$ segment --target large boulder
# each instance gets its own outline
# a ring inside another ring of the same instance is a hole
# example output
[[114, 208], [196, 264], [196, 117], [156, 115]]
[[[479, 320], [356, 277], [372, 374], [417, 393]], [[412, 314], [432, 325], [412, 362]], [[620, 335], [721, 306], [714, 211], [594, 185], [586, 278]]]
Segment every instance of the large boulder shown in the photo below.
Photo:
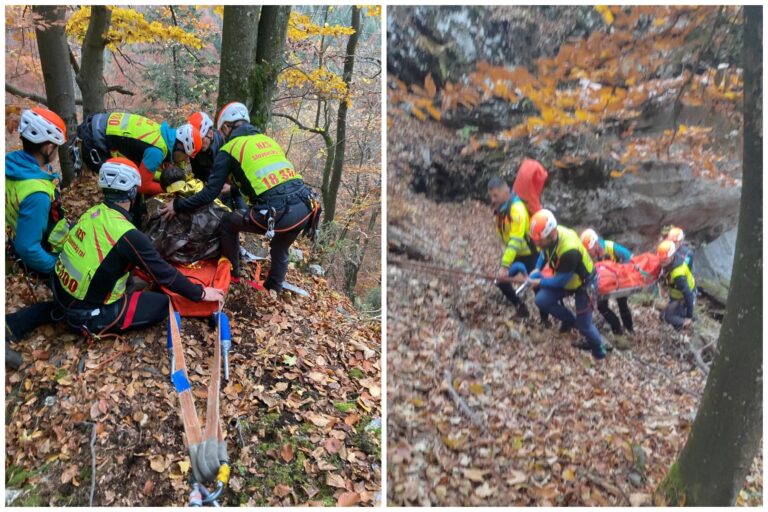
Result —
[[529, 67], [537, 57], [554, 55], [561, 44], [569, 37], [585, 36], [601, 23], [599, 15], [590, 6], [572, 7], [519, 6], [513, 9], [506, 7], [460, 6], [393, 6], [387, 10], [387, 70], [407, 83], [422, 84], [426, 75], [431, 74], [438, 85], [448, 81], [455, 82], [475, 69], [477, 61], [485, 61], [495, 65], [520, 66]]
[[737, 232], [735, 228], [728, 231], [713, 241], [698, 248], [694, 257], [694, 268], [698, 286], [707, 294], [724, 304], [727, 299], [733, 265]]

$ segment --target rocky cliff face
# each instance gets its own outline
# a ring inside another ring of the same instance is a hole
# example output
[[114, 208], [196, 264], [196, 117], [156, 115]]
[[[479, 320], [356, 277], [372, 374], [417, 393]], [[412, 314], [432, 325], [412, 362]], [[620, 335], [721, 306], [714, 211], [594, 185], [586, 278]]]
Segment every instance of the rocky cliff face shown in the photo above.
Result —
[[[611, 127], [534, 144], [525, 137], [495, 149], [483, 147], [474, 152], [465, 151], [471, 134], [494, 133], [517, 125], [533, 113], [529, 102], [510, 104], [493, 98], [470, 109], [463, 106], [444, 114], [439, 123], [395, 116], [389, 129], [389, 162], [407, 168], [413, 189], [437, 201], [459, 201], [469, 198], [486, 200], [486, 184], [491, 175], [505, 176], [511, 184], [520, 162], [528, 156], [538, 159], [551, 173], [541, 201], [556, 211], [560, 221], [575, 228], [592, 227], [607, 237], [613, 237], [637, 251], [651, 250], [658, 241], [660, 228], [667, 223], [682, 226], [693, 244], [711, 241], [735, 225], [740, 197], [741, 152], [740, 119], [727, 118], [705, 108], [683, 107], [677, 121], [694, 125], [714, 126], [712, 145], [722, 160], [718, 167], [737, 182], [736, 186], [698, 177], [685, 155], [686, 147], [679, 147], [673, 164], [651, 156], [635, 163], [638, 171], [613, 179], [610, 171], [620, 168], [612, 142], [632, 143], [636, 137], [656, 136], [672, 125], [675, 95], [667, 95], [648, 101], [635, 125], [634, 135], [620, 137], [627, 127], [620, 123]], [[424, 77], [430, 72], [438, 84], [447, 80], [457, 82], [474, 69], [479, 59], [495, 65], [531, 66], [538, 57], [554, 55], [567, 38], [588, 35], [601, 21], [592, 7], [560, 8], [489, 8], [465, 7], [395, 7], [388, 18], [388, 74], [407, 83], [424, 84]], [[680, 72], [672, 66], [667, 71], [671, 77]]]

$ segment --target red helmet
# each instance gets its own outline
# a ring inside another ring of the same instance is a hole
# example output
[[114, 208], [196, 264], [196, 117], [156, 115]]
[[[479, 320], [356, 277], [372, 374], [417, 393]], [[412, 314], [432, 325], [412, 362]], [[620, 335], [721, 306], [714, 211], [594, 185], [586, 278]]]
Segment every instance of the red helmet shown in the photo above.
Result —
[[552, 212], [543, 208], [537, 212], [532, 216], [530, 221], [529, 236], [534, 242], [538, 242], [547, 237], [557, 228], [557, 222]]

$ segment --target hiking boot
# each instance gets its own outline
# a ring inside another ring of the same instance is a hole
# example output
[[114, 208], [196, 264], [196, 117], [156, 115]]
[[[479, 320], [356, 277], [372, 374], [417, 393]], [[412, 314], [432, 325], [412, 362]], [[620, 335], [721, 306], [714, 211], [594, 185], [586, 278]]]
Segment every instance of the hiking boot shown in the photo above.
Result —
[[608, 351], [613, 351], [614, 349], [614, 347], [612, 343], [608, 340], [604, 338], [602, 339], [603, 347]]
[[606, 351], [602, 346], [598, 349], [593, 349], [592, 351], [592, 355], [594, 359], [599, 360], [604, 359], [606, 356]]
[[564, 323], [562, 323], [560, 327], [558, 332], [561, 334], [567, 333], [571, 331], [572, 330], [574, 326], [572, 325], [568, 325]]
[[23, 364], [23, 360], [21, 354], [11, 348], [9, 343], [6, 340], [5, 349], [5, 366], [14, 370], [18, 370], [21, 366]]
[[551, 321], [547, 318], [544, 318], [540, 320], [542, 327], [548, 329], [552, 327], [552, 325]]
[[518, 319], [526, 319], [530, 317], [530, 314], [526, 304], [525, 303], [521, 303], [517, 306], [516, 311], [515, 318]]
[[585, 340], [580, 340], [582, 341], [572, 341], [571, 346], [578, 349], [587, 351], [591, 351], [592, 350], [592, 346]]

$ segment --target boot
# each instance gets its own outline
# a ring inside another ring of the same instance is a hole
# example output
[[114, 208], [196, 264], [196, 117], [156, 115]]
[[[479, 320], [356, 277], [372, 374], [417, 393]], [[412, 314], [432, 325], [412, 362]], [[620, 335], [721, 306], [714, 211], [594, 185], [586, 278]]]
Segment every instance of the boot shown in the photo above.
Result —
[[5, 363], [6, 367], [15, 370], [19, 369], [23, 363], [23, 359], [20, 353], [12, 349], [8, 341], [6, 341], [5, 346]]
[[517, 305], [515, 318], [518, 319], [525, 319], [529, 318], [530, 314], [526, 304], [522, 302], [521, 303]]

